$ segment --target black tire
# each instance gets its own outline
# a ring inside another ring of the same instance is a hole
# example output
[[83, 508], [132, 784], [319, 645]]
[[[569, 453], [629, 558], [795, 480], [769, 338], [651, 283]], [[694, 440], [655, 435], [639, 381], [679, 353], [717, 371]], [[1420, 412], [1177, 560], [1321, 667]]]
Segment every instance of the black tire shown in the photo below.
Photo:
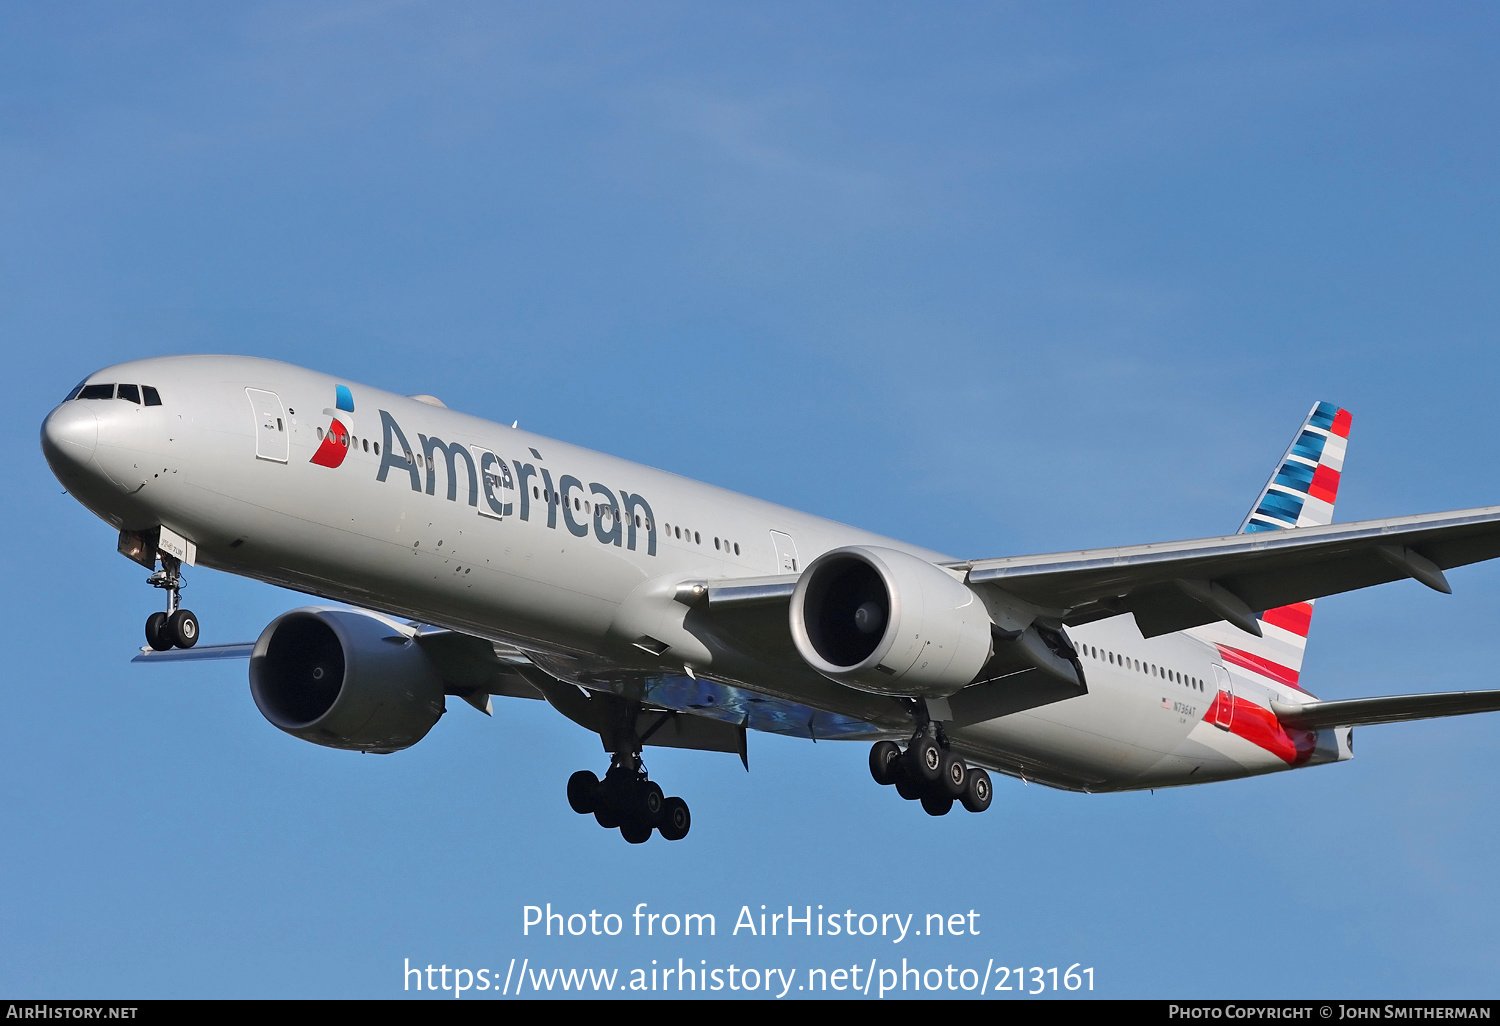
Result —
[[148, 644], [154, 651], [167, 651], [174, 647], [174, 642], [167, 630], [167, 614], [159, 610], [148, 617], [145, 627], [145, 636]]
[[662, 809], [658, 830], [665, 840], [674, 841], [683, 839], [689, 832], [691, 821], [690, 813], [687, 804], [679, 797], [672, 797], [665, 800]]
[[650, 840], [652, 830], [649, 826], [639, 823], [625, 823], [619, 827], [622, 837], [631, 844], [640, 844]]
[[869, 766], [872, 777], [879, 785], [890, 785], [895, 783], [901, 751], [898, 745], [891, 741], [886, 740], [875, 743], [872, 747], [869, 756]]
[[601, 787], [596, 793], [593, 813], [599, 825], [607, 829], [613, 829], [622, 825], [622, 819], [612, 799], [612, 795], [607, 787]]
[[944, 796], [929, 796], [921, 798], [922, 808], [931, 816], [944, 816], [951, 810], [954, 803], [952, 798]]
[[965, 792], [961, 799], [963, 805], [969, 812], [978, 813], [986, 811], [990, 806], [993, 796], [991, 780], [988, 774], [984, 769], [976, 767], [969, 769]]
[[903, 757], [903, 769], [908, 777], [924, 784], [932, 784], [937, 782], [941, 775], [943, 754], [942, 750], [934, 739], [925, 735], [913, 741]]
[[898, 794], [904, 799], [910, 801], [920, 800], [927, 792], [925, 788], [921, 783], [913, 781], [904, 774], [900, 774], [894, 785]]
[[184, 649], [190, 649], [197, 643], [199, 636], [199, 625], [197, 619], [191, 611], [184, 609], [180, 609], [169, 618], [166, 633], [177, 647]]
[[939, 783], [939, 793], [954, 799], [960, 799], [966, 791], [968, 769], [961, 756], [950, 750], [944, 752]]
[[577, 814], [586, 815], [595, 812], [595, 794], [599, 785], [598, 779], [591, 771], [581, 770], [571, 775], [568, 780], [566, 792], [569, 805]]
[[662, 790], [654, 781], [646, 780], [640, 783], [636, 796], [637, 816], [647, 829], [657, 826], [661, 820], [666, 799]]

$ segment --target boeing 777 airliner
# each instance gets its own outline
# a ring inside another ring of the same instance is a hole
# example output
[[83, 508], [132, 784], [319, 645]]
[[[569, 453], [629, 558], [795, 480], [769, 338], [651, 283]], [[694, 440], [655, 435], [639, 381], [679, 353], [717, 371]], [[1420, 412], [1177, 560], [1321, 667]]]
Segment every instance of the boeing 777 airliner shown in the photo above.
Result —
[[[1044, 555], [959, 559], [450, 410], [432, 396], [401, 396], [283, 363], [233, 356], [179, 356], [124, 363], [89, 375], [44, 421], [41, 447], [66, 490], [118, 532], [118, 551], [148, 568], [167, 605], [148, 619], [141, 660], [248, 656], [251, 694], [267, 720], [290, 735], [331, 748], [390, 754], [423, 739], [454, 696], [489, 714], [493, 695], [542, 700], [598, 736], [612, 759], [603, 780], [582, 769], [566, 783], [570, 806], [634, 842], [687, 835], [690, 810], [647, 777], [640, 753], [650, 744], [733, 753], [747, 761], [747, 731], [871, 742], [870, 772], [933, 815], [987, 809], [993, 796], [987, 769], [1060, 788], [1099, 792], [1201, 783], [1350, 759], [1353, 725], [1500, 710], [1500, 691], [1318, 701], [1302, 686], [1300, 668], [1315, 598], [1409, 577], [1447, 593], [1446, 569], [1500, 556], [1500, 507], [1333, 525], [1351, 415], [1325, 402], [1314, 406], [1235, 535]], [[178, 600], [184, 567], [201, 564], [342, 603], [293, 609], [272, 621], [254, 644], [197, 647], [198, 621]]]

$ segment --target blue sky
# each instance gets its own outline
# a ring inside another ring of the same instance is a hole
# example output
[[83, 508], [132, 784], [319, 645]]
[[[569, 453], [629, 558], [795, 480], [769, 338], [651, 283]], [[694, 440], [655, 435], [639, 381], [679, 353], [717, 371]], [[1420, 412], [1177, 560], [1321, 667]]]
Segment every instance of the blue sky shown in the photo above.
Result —
[[[1234, 529], [1311, 402], [1327, 398], [1354, 411], [1338, 520], [1484, 505], [1500, 498], [1496, 403], [1498, 15], [1477, 5], [288, 4], [8, 5], [0, 12], [0, 418], [15, 446], [7, 478], [9, 667], [0, 696], [0, 993], [33, 996], [395, 996], [404, 961], [504, 970], [512, 957], [552, 966], [868, 964], [1094, 966], [1101, 996], [1468, 996], [1494, 994], [1497, 958], [1496, 716], [1360, 729], [1352, 763], [1174, 792], [1087, 797], [1001, 780], [990, 813], [933, 820], [868, 780], [864, 747], [752, 737], [749, 775], [729, 755], [651, 752], [652, 775], [693, 804], [688, 840], [630, 847], [565, 807], [566, 775], [604, 765], [597, 741], [538, 703], [500, 702], [491, 721], [460, 705], [411, 751], [372, 759], [296, 742], [258, 717], [240, 664], [146, 669], [128, 664], [156, 596], [102, 524], [60, 492], [35, 443], [42, 417], [84, 373], [124, 359], [179, 352], [239, 352], [284, 359], [392, 390], [438, 394], [450, 405], [966, 557], [1215, 535]], [[1496, 686], [1500, 566], [1453, 571], [1451, 598], [1406, 582], [1319, 603], [1303, 680], [1323, 698]], [[982, 912], [980, 937], [808, 942], [725, 936], [742, 904], [876, 912]], [[715, 912], [722, 935], [705, 942], [522, 938], [522, 906], [551, 901], [557, 908]], [[185, 594], [211, 642], [250, 639], [299, 596], [200, 570]]]

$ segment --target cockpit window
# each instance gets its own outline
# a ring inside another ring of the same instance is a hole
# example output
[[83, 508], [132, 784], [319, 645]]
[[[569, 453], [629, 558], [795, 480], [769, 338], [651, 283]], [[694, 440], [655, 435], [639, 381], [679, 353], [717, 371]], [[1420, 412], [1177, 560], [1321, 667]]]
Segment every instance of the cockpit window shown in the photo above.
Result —
[[117, 398], [140, 404], [140, 391], [138, 386], [134, 384], [120, 384], [118, 387]]
[[84, 386], [79, 393], [78, 399], [110, 399], [114, 397], [115, 386], [112, 382], [108, 384], [89, 384]]
[[143, 385], [141, 386], [144, 398], [144, 404], [148, 406], [158, 406], [162, 405], [161, 399], [155, 387]]
[[76, 399], [86, 383], [86, 379], [76, 385], [69, 392], [63, 401], [66, 402]]

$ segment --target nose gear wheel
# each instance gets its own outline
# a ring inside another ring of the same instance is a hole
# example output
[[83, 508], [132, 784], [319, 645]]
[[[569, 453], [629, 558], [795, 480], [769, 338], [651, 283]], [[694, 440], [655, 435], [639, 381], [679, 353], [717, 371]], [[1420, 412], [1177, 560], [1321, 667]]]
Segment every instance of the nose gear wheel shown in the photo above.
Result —
[[167, 651], [173, 648], [191, 649], [197, 642], [200, 634], [198, 620], [192, 612], [180, 607], [180, 591], [185, 585], [181, 573], [181, 561], [164, 553], [161, 558], [162, 569], [155, 571], [147, 580], [148, 585], [167, 591], [167, 611], [154, 613], [146, 620], [145, 633], [147, 644], [155, 651]]

